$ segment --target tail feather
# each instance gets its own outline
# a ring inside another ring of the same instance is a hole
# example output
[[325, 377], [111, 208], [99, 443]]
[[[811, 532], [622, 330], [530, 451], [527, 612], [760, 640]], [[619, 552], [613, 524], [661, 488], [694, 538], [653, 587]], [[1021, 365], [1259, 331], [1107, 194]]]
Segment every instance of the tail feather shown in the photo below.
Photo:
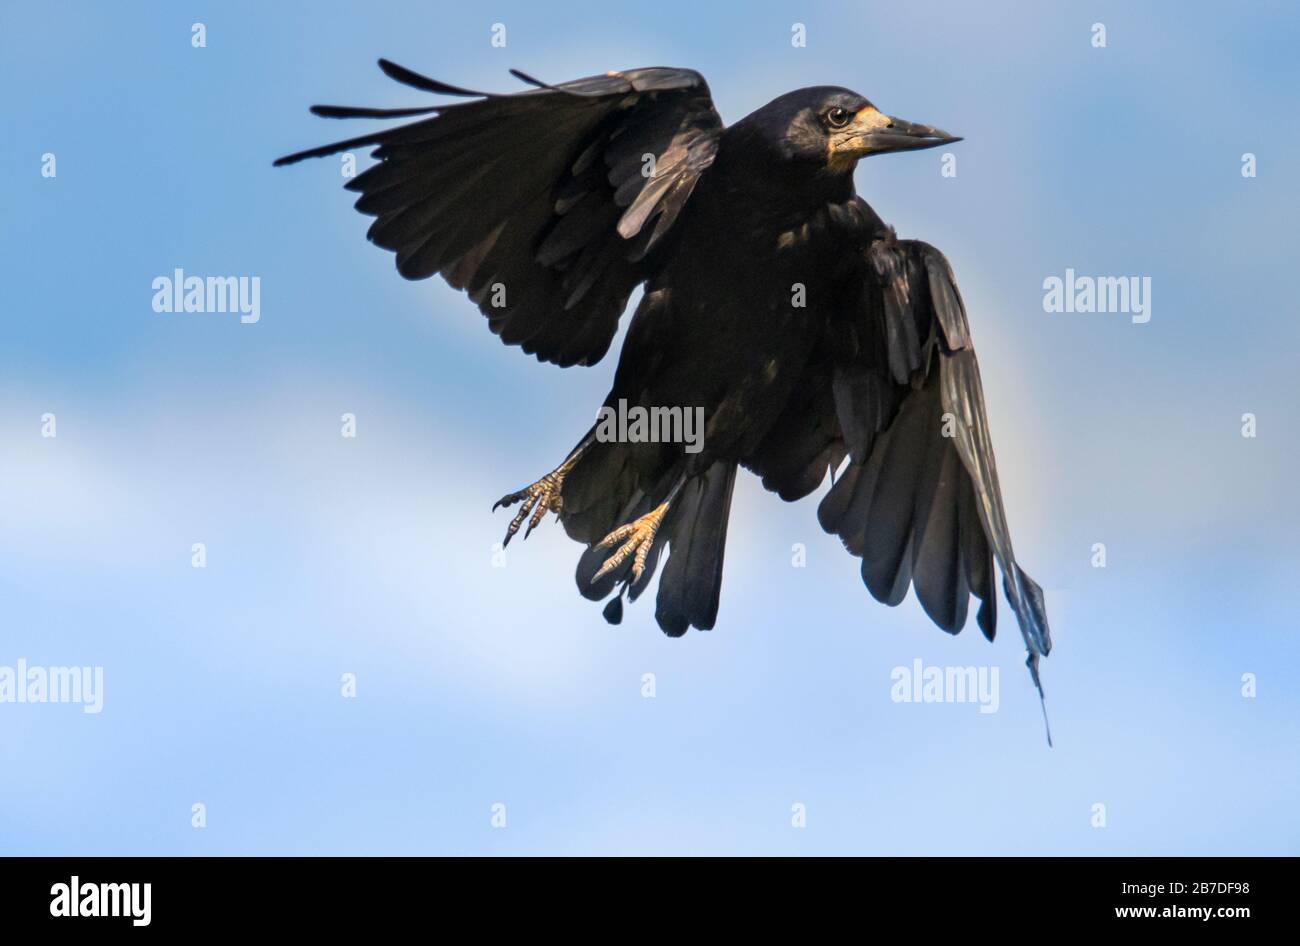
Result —
[[641, 486], [627, 444], [596, 441], [590, 445], [566, 478], [563, 486], [561, 522], [570, 538], [590, 545], [598, 542], [616, 527], [653, 508]]
[[[679, 637], [691, 626], [706, 630], [713, 628], [718, 610], [726, 532], [736, 469], [735, 463], [720, 461], [686, 481], [674, 497], [653, 544], [640, 579], [633, 581], [631, 558], [593, 582], [594, 578], [617, 547], [597, 548], [602, 538], [617, 527], [648, 513], [664, 500], [663, 482], [648, 491], [638, 488], [624, 444], [600, 444], [589, 462], [585, 457], [566, 480], [561, 518], [569, 535], [588, 544], [578, 562], [574, 578], [582, 596], [595, 601], [616, 595], [603, 612], [611, 624], [621, 621], [623, 596], [634, 602], [649, 585], [662, 558], [668, 555], [657, 593], [656, 619], [664, 633]], [[669, 483], [680, 475], [674, 468], [664, 480]]]
[[713, 629], [719, 603], [726, 535], [736, 468], [735, 464], [720, 461], [691, 481], [681, 495], [686, 498], [671, 526], [668, 537], [669, 557], [659, 585], [656, 618], [662, 630], [671, 636], [679, 636], [692, 626], [702, 630]]

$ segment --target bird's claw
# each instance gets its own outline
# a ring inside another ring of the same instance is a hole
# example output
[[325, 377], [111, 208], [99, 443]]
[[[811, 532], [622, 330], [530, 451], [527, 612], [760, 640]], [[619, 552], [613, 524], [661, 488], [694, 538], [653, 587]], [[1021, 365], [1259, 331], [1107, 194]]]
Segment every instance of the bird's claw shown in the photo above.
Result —
[[629, 556], [633, 556], [631, 579], [633, 584], [640, 580], [657, 533], [669, 505], [665, 501], [654, 510], [627, 524], [616, 529], [605, 537], [595, 548], [602, 549], [613, 547], [616, 543], [622, 543], [614, 553], [604, 563], [591, 579], [593, 584], [623, 564]]
[[522, 490], [504, 496], [494, 504], [493, 511], [500, 507], [509, 507], [517, 503], [523, 503], [510, 523], [503, 544], [503, 548], [508, 545], [527, 517], [529, 523], [525, 538], [539, 525], [548, 509], [558, 516], [562, 507], [561, 494], [564, 478], [563, 469], [558, 469]]

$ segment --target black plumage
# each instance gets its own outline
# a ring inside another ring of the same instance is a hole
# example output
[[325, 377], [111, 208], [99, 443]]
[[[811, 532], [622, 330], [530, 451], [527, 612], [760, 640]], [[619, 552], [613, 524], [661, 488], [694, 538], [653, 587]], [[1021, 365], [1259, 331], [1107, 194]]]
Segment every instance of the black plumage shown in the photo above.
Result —
[[718, 611], [727, 521], [736, 470], [743, 465], [785, 501], [807, 496], [832, 473], [834, 483], [818, 509], [819, 522], [861, 560], [862, 579], [876, 599], [896, 606], [911, 587], [928, 615], [947, 632], [963, 628], [972, 595], [979, 601], [977, 623], [990, 640], [997, 624], [995, 561], [1025, 641], [1033, 674], [1051, 644], [1042, 593], [1015, 560], [998, 483], [979, 374], [963, 304], [947, 260], [929, 244], [900, 239], [853, 190], [852, 171], [862, 156], [957, 141], [939, 130], [885, 116], [859, 94], [820, 86], [786, 94], [725, 128], [701, 76], [690, 70], [649, 67], [551, 86], [516, 72], [532, 89], [507, 95], [461, 90], [381, 60], [385, 73], [416, 89], [471, 100], [407, 110], [317, 106], [314, 113], [329, 118], [426, 116], [419, 121], [282, 158], [277, 165], [372, 144], [377, 163], [348, 183], [360, 211], [375, 217], [368, 237], [395, 254], [399, 273], [414, 280], [438, 273], [472, 298], [502, 340], [557, 365], [593, 364], [604, 357], [633, 288], [645, 284], [605, 405], [698, 410], [704, 421], [702, 448], [692, 453], [680, 443], [610, 440], [593, 427], [554, 472], [498, 504], [521, 504], [505, 541], [528, 519], [530, 532], [550, 510], [585, 548], [576, 571], [581, 593], [607, 603], [604, 614], [613, 624], [646, 587], [664, 555], [655, 618], [668, 635], [713, 627]]

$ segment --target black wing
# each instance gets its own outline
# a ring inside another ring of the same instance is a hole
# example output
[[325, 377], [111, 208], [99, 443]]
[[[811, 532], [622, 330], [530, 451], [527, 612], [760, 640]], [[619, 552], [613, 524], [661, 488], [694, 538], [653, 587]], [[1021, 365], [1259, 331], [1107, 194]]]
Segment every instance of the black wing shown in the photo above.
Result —
[[714, 160], [722, 125], [702, 76], [690, 70], [663, 68], [638, 69], [549, 86], [515, 73], [539, 88], [508, 95], [473, 92], [440, 83], [380, 59], [381, 69], [398, 81], [429, 92], [474, 97], [474, 101], [416, 109], [386, 110], [330, 106], [312, 108], [324, 117], [402, 117], [433, 113], [433, 118], [290, 155], [274, 162], [279, 165], [373, 144], [378, 163], [345, 185], [361, 194], [356, 209], [377, 218], [367, 234], [372, 241], [395, 252], [398, 271], [409, 280], [441, 273], [453, 287], [466, 290], [502, 340], [559, 366], [596, 363], [607, 351], [630, 293], [652, 270], [663, 244], [703, 172]]
[[856, 249], [822, 353], [810, 367], [807, 383], [747, 466], [763, 476], [764, 484], [789, 501], [811, 492], [847, 454], [848, 462], [818, 509], [820, 523], [862, 561], [861, 576], [874, 598], [893, 606], [902, 601], [910, 584], [927, 614], [943, 629], [954, 634], [964, 626], [971, 594], [981, 601], [977, 621], [987, 638], [993, 639], [997, 620], [993, 562], [1002, 570], [1004, 592], [1022, 631], [1036, 685], [1038, 658], [1049, 654], [1051, 643], [1042, 590], [1016, 562], [1000, 491], [978, 367], [963, 303], [947, 260], [935, 248], [917, 241], [899, 241], [886, 232]]

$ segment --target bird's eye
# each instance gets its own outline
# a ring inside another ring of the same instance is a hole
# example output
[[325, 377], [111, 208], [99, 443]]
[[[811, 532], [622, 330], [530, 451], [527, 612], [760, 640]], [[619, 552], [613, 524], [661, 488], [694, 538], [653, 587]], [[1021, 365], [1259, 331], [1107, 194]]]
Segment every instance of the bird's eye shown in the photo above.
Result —
[[841, 128], [845, 126], [849, 123], [851, 116], [849, 112], [845, 109], [840, 107], [833, 107], [826, 114], [826, 119], [831, 126], [837, 128]]

